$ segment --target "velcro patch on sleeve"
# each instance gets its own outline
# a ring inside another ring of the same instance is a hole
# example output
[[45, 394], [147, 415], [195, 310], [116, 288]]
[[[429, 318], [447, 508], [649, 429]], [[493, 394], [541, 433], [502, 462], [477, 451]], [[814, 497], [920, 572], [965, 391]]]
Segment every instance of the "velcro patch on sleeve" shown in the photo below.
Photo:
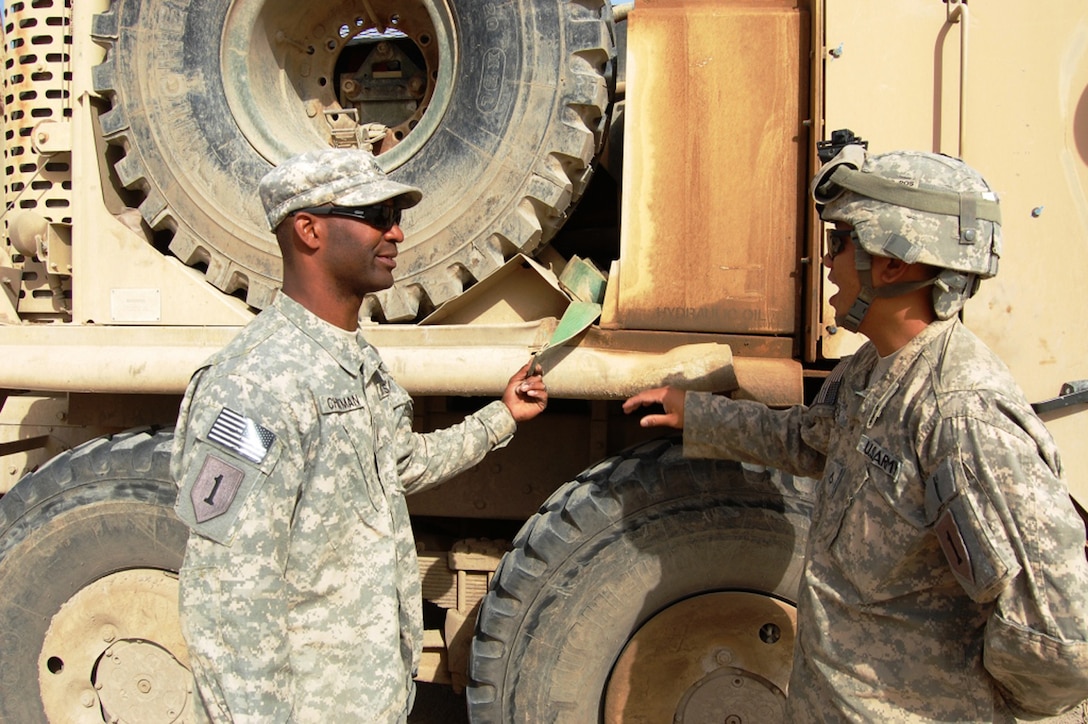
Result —
[[954, 573], [960, 578], [971, 585], [976, 583], [968, 550], [959, 527], [951, 510], [946, 510], [937, 522], [935, 529], [939, 543]]
[[994, 600], [1017, 574], [1020, 568], [1015, 551], [1004, 528], [997, 519], [991, 523], [985, 509], [988, 499], [977, 490], [965, 476], [962, 463], [954, 456], [949, 456], [942, 461], [925, 481], [925, 505], [927, 521], [932, 521], [932, 530], [954, 576], [972, 600], [982, 603]]
[[246, 474], [243, 470], [213, 455], [208, 455], [190, 491], [190, 496], [196, 522], [201, 523], [224, 514], [234, 502]]
[[188, 468], [179, 481], [179, 493], [174, 509], [180, 519], [197, 534], [224, 545], [230, 545], [237, 531], [249, 498], [259, 489], [275, 466], [279, 448], [274, 449], [260, 468], [241, 456], [231, 456], [205, 441], [197, 441], [188, 460]]
[[224, 406], [214, 421], [207, 435], [207, 439], [255, 463], [261, 464], [275, 439], [274, 433], [250, 419]]

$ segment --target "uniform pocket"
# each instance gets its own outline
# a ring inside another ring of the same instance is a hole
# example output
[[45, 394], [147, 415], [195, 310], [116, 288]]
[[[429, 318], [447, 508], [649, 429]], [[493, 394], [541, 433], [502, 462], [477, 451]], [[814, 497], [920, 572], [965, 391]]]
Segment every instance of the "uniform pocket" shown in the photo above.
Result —
[[913, 485], [905, 484], [896, 476], [888, 475], [888, 469], [868, 464], [861, 467], [852, 479], [853, 489], [845, 496], [839, 523], [829, 550], [833, 560], [843, 575], [856, 589], [858, 598], [864, 602], [878, 602], [930, 587], [933, 583], [932, 561], [939, 553], [936, 541], [926, 528], [924, 509], [924, 492], [920, 481]]
[[329, 450], [333, 452], [327, 464], [327, 474], [334, 481], [330, 493], [343, 509], [353, 511], [354, 523], [360, 522], [382, 534], [388, 534], [389, 506], [379, 478], [371, 416], [365, 407], [348, 413], [327, 416]]

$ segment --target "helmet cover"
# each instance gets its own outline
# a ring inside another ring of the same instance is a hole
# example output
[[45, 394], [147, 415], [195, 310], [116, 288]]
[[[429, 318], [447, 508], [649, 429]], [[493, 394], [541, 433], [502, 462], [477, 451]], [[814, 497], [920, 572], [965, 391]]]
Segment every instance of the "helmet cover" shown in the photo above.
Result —
[[[824, 205], [820, 216], [826, 221], [841, 222], [854, 227], [861, 248], [872, 255], [893, 257], [909, 263], [920, 263], [989, 278], [996, 274], [1001, 248], [1000, 217], [996, 210], [997, 198], [982, 177], [961, 160], [945, 155], [911, 151], [897, 151], [868, 157], [858, 172], [837, 173], [830, 179], [833, 183], [841, 175], [851, 175], [862, 183], [854, 184], [847, 181], [842, 190]], [[944, 213], [907, 206], [892, 200], [873, 198], [851, 188], [865, 188], [864, 177], [868, 174], [902, 187], [905, 204], [913, 196], [923, 203], [928, 192], [943, 192], [959, 213]], [[991, 209], [990, 213], [979, 212], [983, 208]]]
[[[856, 243], [864, 254], [897, 258], [907, 263], [920, 263], [939, 269], [932, 281], [935, 314], [943, 320], [958, 312], [966, 300], [977, 291], [979, 280], [996, 275], [1001, 248], [1000, 215], [997, 198], [980, 174], [958, 159], [941, 154], [910, 151], [899, 151], [870, 156], [861, 148], [848, 146], [837, 157], [825, 165], [812, 181], [811, 190], [823, 220], [853, 226]], [[870, 289], [866, 297], [887, 296], [899, 290], [885, 289], [883, 294]]]

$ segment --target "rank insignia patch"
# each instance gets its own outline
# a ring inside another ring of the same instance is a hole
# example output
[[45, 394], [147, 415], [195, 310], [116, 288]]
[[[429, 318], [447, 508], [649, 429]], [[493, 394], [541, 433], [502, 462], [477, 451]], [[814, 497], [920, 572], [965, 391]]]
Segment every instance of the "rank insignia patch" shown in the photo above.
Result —
[[190, 492], [190, 496], [196, 522], [202, 523], [225, 513], [233, 503], [245, 476], [244, 471], [213, 455], [208, 454]]
[[275, 439], [275, 434], [251, 420], [227, 408], [223, 408], [215, 420], [206, 438], [255, 463], [262, 462]]

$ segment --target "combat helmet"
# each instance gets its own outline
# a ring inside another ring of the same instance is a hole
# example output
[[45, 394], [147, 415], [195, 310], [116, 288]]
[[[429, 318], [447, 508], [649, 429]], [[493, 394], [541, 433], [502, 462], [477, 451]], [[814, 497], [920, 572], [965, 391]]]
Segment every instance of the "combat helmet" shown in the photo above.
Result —
[[[861, 291], [852, 309], [836, 323], [855, 332], [874, 298], [893, 297], [932, 285], [935, 314], [941, 320], [956, 314], [977, 290], [980, 280], [996, 276], [1001, 248], [1000, 211], [997, 197], [979, 173], [959, 159], [941, 154], [911, 151], [898, 151], [869, 156], [862, 142], [846, 144], [813, 178], [810, 189], [823, 221], [844, 223], [854, 228], [853, 238]], [[938, 269], [932, 279], [873, 288], [871, 269], [872, 256], [894, 257], [908, 263], [922, 263]]]

